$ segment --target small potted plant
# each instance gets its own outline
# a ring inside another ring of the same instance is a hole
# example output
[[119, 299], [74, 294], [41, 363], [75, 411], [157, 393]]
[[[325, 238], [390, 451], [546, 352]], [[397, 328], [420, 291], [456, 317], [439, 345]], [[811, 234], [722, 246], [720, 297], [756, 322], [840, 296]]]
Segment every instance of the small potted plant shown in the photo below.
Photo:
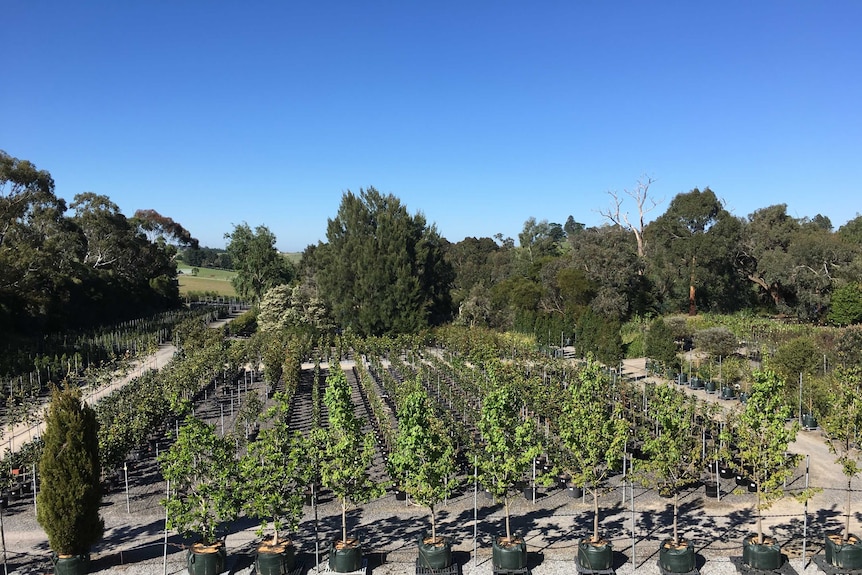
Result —
[[50, 405], [45, 419], [44, 448], [39, 463], [41, 485], [37, 498], [37, 520], [48, 535], [55, 575], [82, 575], [88, 571], [90, 548], [101, 539], [104, 531], [104, 522], [99, 513], [102, 496], [98, 438], [98, 424], [94, 410], [82, 402], [79, 389], [66, 385], [61, 389], [54, 386]]
[[398, 425], [394, 450], [389, 456], [389, 465], [394, 476], [398, 477], [402, 488], [414, 501], [429, 509], [431, 528], [430, 538], [425, 533], [419, 541], [419, 565], [431, 569], [445, 569], [451, 565], [451, 541], [445, 537], [437, 537], [435, 506], [450, 496], [456, 485], [455, 477], [457, 472], [454, 447], [451, 437], [439, 419], [435, 417], [433, 408], [427, 394], [416, 384], [399, 404], [397, 412]]
[[331, 543], [329, 553], [329, 568], [337, 572], [353, 572], [362, 567], [362, 552], [359, 539], [348, 537], [347, 522], [347, 511], [351, 506], [364, 503], [382, 494], [383, 490], [370, 478], [369, 472], [375, 451], [375, 438], [373, 433], [362, 433], [363, 421], [355, 414], [351, 399], [351, 389], [338, 363], [330, 367], [324, 399], [328, 412], [329, 424], [323, 444], [320, 465], [320, 473], [322, 484], [333, 492], [340, 504], [342, 521], [341, 538]]
[[479, 461], [479, 479], [496, 501], [503, 503], [505, 512], [505, 536], [494, 539], [492, 553], [493, 564], [496, 569], [516, 570], [525, 569], [527, 562], [526, 544], [522, 537], [513, 537], [510, 525], [510, 502], [515, 493], [515, 484], [523, 478], [531, 467], [534, 459], [543, 451], [538, 441], [535, 424], [532, 420], [520, 417], [521, 396], [511, 381], [501, 381], [500, 366], [490, 365], [489, 372], [492, 389], [483, 399], [478, 427], [482, 442]]
[[783, 397], [784, 382], [771, 370], [753, 372], [753, 380], [747, 400], [740, 411], [731, 414], [729, 424], [723, 432], [726, 445], [735, 445], [738, 454], [732, 463], [738, 473], [748, 475], [756, 489], [756, 533], [746, 536], [743, 542], [743, 562], [754, 569], [775, 570], [780, 568], [783, 560], [780, 550], [780, 544], [772, 537], [764, 536], [762, 524], [762, 511], [784, 495], [783, 486], [786, 480], [790, 478], [799, 460], [798, 456], [788, 455], [786, 451], [795, 438], [799, 428], [799, 422], [794, 420], [788, 426], [787, 422], [791, 412]]
[[830, 451], [837, 456], [836, 463], [840, 464], [847, 479], [844, 529], [842, 534], [827, 534], [825, 542], [825, 558], [830, 565], [837, 568], [852, 570], [862, 569], [862, 543], [858, 537], [850, 532], [850, 525], [852, 494], [851, 484], [854, 477], [858, 477], [861, 471], [862, 451], [859, 446], [859, 431], [862, 427], [862, 370], [857, 366], [846, 368], [840, 367], [835, 370], [834, 387], [830, 394], [830, 413], [821, 421], [826, 434], [826, 440]]
[[563, 403], [563, 410], [560, 421], [560, 436], [565, 447], [570, 451], [573, 467], [570, 471], [573, 483], [583, 489], [593, 491], [593, 534], [579, 541], [577, 557], [578, 566], [591, 570], [611, 570], [613, 563], [613, 549], [611, 541], [601, 536], [599, 529], [600, 520], [598, 499], [599, 493], [611, 473], [621, 465], [629, 430], [629, 426], [623, 415], [621, 403], [614, 398], [614, 389], [609, 380], [603, 373], [600, 365], [590, 357], [579, 372], [575, 381], [571, 382]]
[[[294, 532], [302, 516], [305, 486], [310, 482], [310, 444], [301, 433], [290, 430], [284, 419], [289, 407], [286, 396], [276, 393], [277, 406], [267, 414], [272, 424], [261, 430], [255, 440], [248, 444], [247, 451], [240, 462], [242, 508], [248, 516], [263, 521], [256, 533], [262, 539], [256, 551], [255, 571], [259, 575], [284, 575], [295, 569], [295, 548], [290, 539], [283, 537], [285, 530]], [[265, 533], [271, 522], [272, 527], [271, 538], [263, 539]]]
[[168, 529], [175, 529], [185, 537], [196, 534], [198, 538], [189, 549], [187, 556], [188, 571], [190, 575], [217, 575], [224, 571], [226, 552], [223, 535], [227, 524], [235, 519], [239, 510], [237, 462], [234, 449], [234, 442], [230, 436], [220, 437], [214, 427], [190, 416], [179, 430], [177, 440], [168, 451], [162, 452], [159, 457], [163, 476], [169, 483], [169, 494], [161, 503], [166, 507]]

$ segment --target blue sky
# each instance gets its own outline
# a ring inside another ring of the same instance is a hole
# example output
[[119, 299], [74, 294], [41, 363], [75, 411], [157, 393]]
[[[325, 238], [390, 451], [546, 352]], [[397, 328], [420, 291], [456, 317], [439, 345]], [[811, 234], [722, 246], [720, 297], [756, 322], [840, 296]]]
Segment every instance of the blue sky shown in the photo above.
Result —
[[138, 208], [151, 208], [180, 222], [206, 245], [220, 248], [235, 224], [266, 225], [277, 235], [280, 250], [296, 251], [325, 238], [326, 220], [335, 216], [344, 191], [370, 187], [398, 196], [411, 212], [421, 211], [451, 241], [500, 233], [516, 238], [528, 217], [563, 223], [569, 215], [590, 226], [603, 223], [599, 211], [610, 206], [608, 191], [630, 189], [644, 176], [654, 178], [651, 195], [662, 202], [649, 216], [659, 216], [676, 194], [709, 185], [738, 217], [771, 204], [786, 203], [792, 216], [828, 215], [836, 228], [862, 211], [859, 190], [862, 179], [862, 5], [859, 1], [599, 2], [331, 2], [154, 0], [145, 2], [28, 0], [5, 4], [3, 87], [0, 91], [0, 148], [53, 173], [57, 194], [68, 201], [84, 190], [107, 195], [129, 216]]

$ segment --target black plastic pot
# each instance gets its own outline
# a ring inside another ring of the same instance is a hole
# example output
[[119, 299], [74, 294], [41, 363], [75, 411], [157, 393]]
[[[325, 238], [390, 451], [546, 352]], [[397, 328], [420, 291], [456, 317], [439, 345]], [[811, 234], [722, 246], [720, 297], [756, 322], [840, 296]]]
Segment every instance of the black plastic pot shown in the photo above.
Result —
[[707, 380], [704, 385], [705, 389], [708, 394], [712, 394], [716, 392], [717, 387], [716, 383], [710, 380]]
[[730, 399], [735, 399], [736, 395], [735, 389], [731, 387], [723, 387], [721, 391], [721, 398], [729, 400]]
[[330, 543], [328, 563], [330, 570], [341, 573], [357, 571], [362, 567], [362, 551], [358, 540], [355, 539], [350, 541], [351, 545], [340, 549], [336, 547], [336, 541]]
[[406, 501], [407, 497], [407, 493], [404, 491], [400, 490], [396, 490], [395, 492], [395, 496], [396, 500], [401, 501]]
[[750, 567], [754, 569], [767, 570], [776, 570], [781, 567], [783, 560], [780, 549], [780, 545], [771, 538], [764, 538], [764, 543], [760, 544], [755, 542], [757, 541], [757, 535], [749, 535], [743, 541], [743, 562]]
[[66, 556], [61, 557], [56, 554], [52, 554], [52, 562], [54, 566], [54, 575], [84, 575], [88, 573], [90, 565], [90, 559], [89, 554], [85, 554]]
[[688, 573], [694, 571], [696, 567], [696, 559], [693, 542], [681, 541], [679, 546], [673, 546], [671, 540], [666, 540], [660, 545], [659, 552], [659, 562], [662, 569], [667, 572], [674, 573]]
[[187, 567], [189, 575], [219, 575], [224, 572], [224, 568], [226, 559], [226, 550], [223, 544], [208, 546], [201, 546], [199, 550], [194, 546], [188, 550], [187, 557]]
[[295, 568], [295, 549], [292, 545], [288, 545], [282, 552], [274, 552], [258, 550], [255, 562], [255, 570], [257, 575], [286, 575]]
[[570, 486], [572, 487], [567, 487], [566, 492], [569, 497], [574, 498], [579, 498], [583, 497], [583, 489], [578, 486]]
[[757, 491], [757, 483], [754, 481], [749, 481], [747, 487], [748, 492], [752, 493], [756, 493]]
[[716, 498], [718, 495], [718, 483], [714, 481], [704, 481], [705, 496], [712, 498]]
[[802, 427], [807, 430], [816, 429], [818, 425], [817, 421], [813, 414], [809, 413], [804, 413], [802, 416]]
[[419, 561], [419, 565], [431, 569], [445, 569], [452, 565], [452, 559], [451, 542], [449, 538], [437, 536], [437, 543], [425, 543], [425, 541], [430, 539], [426, 534], [418, 539]]
[[704, 386], [704, 381], [698, 377], [691, 377], [691, 381], [690, 385], [691, 389], [697, 390], [704, 389], [705, 385]]
[[857, 537], [851, 534], [847, 543], [843, 542], [840, 536], [833, 537], [827, 536], [825, 539], [825, 554], [826, 560], [831, 566], [849, 570], [858, 570], [862, 569], [862, 541]]
[[611, 569], [613, 564], [613, 550], [611, 541], [602, 541], [595, 544], [588, 539], [584, 539], [579, 542], [578, 546], [577, 561], [579, 566], [585, 569], [594, 571]]
[[495, 569], [506, 570], [520, 570], [525, 568], [527, 563], [527, 551], [526, 544], [523, 540], [519, 539], [512, 543], [501, 544], [499, 538], [493, 542], [492, 555], [492, 562]]
[[747, 478], [741, 475], [736, 475], [735, 480], [736, 485], [741, 487], [743, 486], [747, 487], [750, 482], [751, 481]]
[[720, 465], [719, 468], [719, 476], [724, 479], [729, 479], [735, 477], [734, 471], [729, 467], [725, 465], [724, 466]]
[[523, 489], [523, 496], [528, 502], [532, 502], [540, 497], [539, 494], [538, 489], [534, 487], [527, 487]]

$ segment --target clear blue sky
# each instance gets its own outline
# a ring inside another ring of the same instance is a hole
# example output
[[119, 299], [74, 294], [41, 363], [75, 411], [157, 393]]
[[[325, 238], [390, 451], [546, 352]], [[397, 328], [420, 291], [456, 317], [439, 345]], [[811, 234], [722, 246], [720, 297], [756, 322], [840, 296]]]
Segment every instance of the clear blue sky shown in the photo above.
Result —
[[411, 212], [421, 211], [451, 241], [499, 233], [516, 238], [528, 216], [563, 223], [569, 214], [587, 225], [599, 225], [610, 200], [607, 191], [631, 189], [643, 175], [656, 179], [650, 192], [663, 202], [650, 216], [660, 215], [675, 194], [710, 186], [739, 217], [771, 204], [786, 203], [792, 216], [828, 215], [836, 228], [862, 211], [862, 1], [596, 2], [211, 1], [183, 0], [68, 2], [29, 0], [4, 3], [2, 87], [0, 91], [0, 148], [53, 173], [57, 194], [69, 201], [83, 190], [108, 195], [129, 217], [137, 208], [151, 208], [180, 222], [206, 245], [220, 248], [234, 224], [267, 225], [277, 236], [280, 250], [296, 251], [325, 238], [326, 220], [336, 214], [343, 192], [371, 186], [399, 197]]

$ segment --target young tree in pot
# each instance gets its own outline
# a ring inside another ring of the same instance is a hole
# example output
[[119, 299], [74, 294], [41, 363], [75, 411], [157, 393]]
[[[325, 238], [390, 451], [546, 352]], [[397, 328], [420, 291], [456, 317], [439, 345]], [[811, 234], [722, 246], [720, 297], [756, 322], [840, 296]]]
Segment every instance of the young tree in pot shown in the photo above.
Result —
[[397, 412], [398, 426], [394, 450], [389, 456], [389, 463], [393, 475], [399, 478], [401, 488], [416, 502], [428, 508], [431, 521], [431, 538], [423, 536], [419, 543], [420, 549], [419, 564], [432, 569], [442, 569], [451, 566], [451, 542], [447, 537], [437, 537], [435, 506], [451, 495], [456, 484], [455, 478], [457, 471], [454, 445], [441, 420], [435, 417], [434, 410], [426, 392], [418, 385], [413, 385], [413, 391], [409, 392], [399, 404]]
[[699, 411], [695, 397], [665, 384], [659, 384], [654, 387], [647, 409], [647, 415], [654, 425], [652, 429], [643, 429], [645, 436], [643, 446], [645, 458], [636, 471], [642, 483], [658, 489], [661, 494], [673, 496], [673, 514], [672, 537], [662, 543], [659, 549], [659, 562], [664, 571], [675, 573], [689, 573], [696, 567], [693, 543], [680, 538], [678, 530], [679, 496], [680, 490], [700, 480], [703, 464], [701, 435], [695, 431]]
[[77, 575], [87, 572], [90, 548], [102, 538], [105, 524], [99, 513], [102, 496], [98, 441], [98, 426], [95, 411], [82, 402], [79, 389], [66, 386], [62, 390], [55, 387], [45, 421], [44, 448], [39, 463], [41, 487], [37, 497], [37, 520], [47, 533], [57, 575]]
[[330, 544], [329, 568], [337, 572], [357, 571], [363, 565], [359, 539], [347, 537], [347, 512], [350, 506], [364, 503], [375, 497], [382, 495], [383, 490], [368, 476], [375, 450], [375, 439], [373, 433], [362, 433], [363, 421], [356, 416], [351, 399], [351, 390], [343, 372], [336, 362], [330, 369], [324, 399], [328, 412], [329, 423], [320, 464], [321, 483], [335, 494], [341, 505], [342, 530], [341, 539]]
[[577, 561], [585, 569], [602, 570], [611, 568], [613, 559], [612, 542], [600, 536], [599, 527], [600, 521], [598, 500], [600, 491], [613, 471], [619, 468], [624, 454], [629, 426], [623, 415], [621, 404], [614, 397], [614, 389], [608, 377], [603, 374], [601, 365], [589, 358], [570, 385], [564, 400], [560, 424], [560, 436], [565, 446], [571, 453], [574, 466], [569, 472], [575, 485], [592, 491], [594, 516], [592, 536], [579, 541]]
[[276, 394], [277, 406], [267, 414], [273, 423], [260, 431], [256, 439], [248, 444], [246, 455], [240, 460], [240, 471], [243, 509], [248, 516], [262, 520], [257, 536], [262, 538], [271, 521], [272, 534], [270, 539], [261, 541], [258, 547], [255, 568], [258, 575], [284, 575], [294, 569], [295, 559], [295, 549], [290, 540], [283, 537], [283, 530], [294, 531], [301, 520], [305, 486], [311, 481], [310, 445], [301, 433], [290, 430], [285, 420], [289, 406], [286, 396]]
[[225, 545], [222, 535], [225, 524], [235, 519], [239, 510], [237, 466], [233, 441], [229, 436], [219, 437], [214, 427], [191, 416], [181, 427], [176, 442], [159, 457], [163, 476], [169, 482], [170, 490], [167, 498], [161, 502], [167, 508], [167, 529], [175, 529], [185, 537], [197, 533], [198, 539], [189, 550], [187, 558], [189, 575], [215, 575], [223, 572], [226, 555]]
[[734, 444], [738, 451], [734, 465], [739, 473], [749, 472], [756, 485], [756, 499], [757, 533], [746, 537], [743, 542], [743, 562], [752, 568], [768, 570], [781, 568], [782, 558], [779, 544], [771, 537], [763, 537], [762, 512], [784, 495], [783, 486], [786, 480], [791, 477], [799, 460], [798, 456], [789, 455], [786, 450], [794, 440], [799, 428], [799, 422], [786, 423], [791, 414], [791, 408], [785, 403], [783, 391], [784, 383], [775, 373], [769, 370], [754, 371], [750, 395], [742, 410], [731, 414], [729, 424], [725, 429], [725, 444]]
[[524, 569], [527, 558], [526, 545], [523, 539], [513, 537], [510, 525], [510, 501], [515, 492], [513, 488], [516, 482], [520, 481], [532, 467], [533, 460], [541, 454], [542, 450], [537, 436], [535, 423], [531, 420], [520, 418], [521, 396], [511, 382], [500, 381], [494, 368], [488, 367], [492, 390], [483, 399], [478, 427], [483, 444], [480, 448], [479, 469], [479, 479], [495, 500], [504, 504], [506, 537], [495, 539], [493, 546], [493, 558], [495, 569]]
[[844, 529], [842, 535], [832, 534], [826, 536], [826, 560], [833, 566], [848, 569], [862, 569], [862, 544], [858, 536], [851, 534], [850, 529], [852, 481], [862, 470], [862, 451], [859, 446], [859, 434], [862, 427], [862, 370], [857, 366], [846, 368], [840, 367], [835, 370], [833, 387], [829, 398], [830, 411], [821, 424], [826, 433], [826, 440], [830, 451], [837, 456], [836, 462], [840, 465], [847, 479], [847, 494]]

